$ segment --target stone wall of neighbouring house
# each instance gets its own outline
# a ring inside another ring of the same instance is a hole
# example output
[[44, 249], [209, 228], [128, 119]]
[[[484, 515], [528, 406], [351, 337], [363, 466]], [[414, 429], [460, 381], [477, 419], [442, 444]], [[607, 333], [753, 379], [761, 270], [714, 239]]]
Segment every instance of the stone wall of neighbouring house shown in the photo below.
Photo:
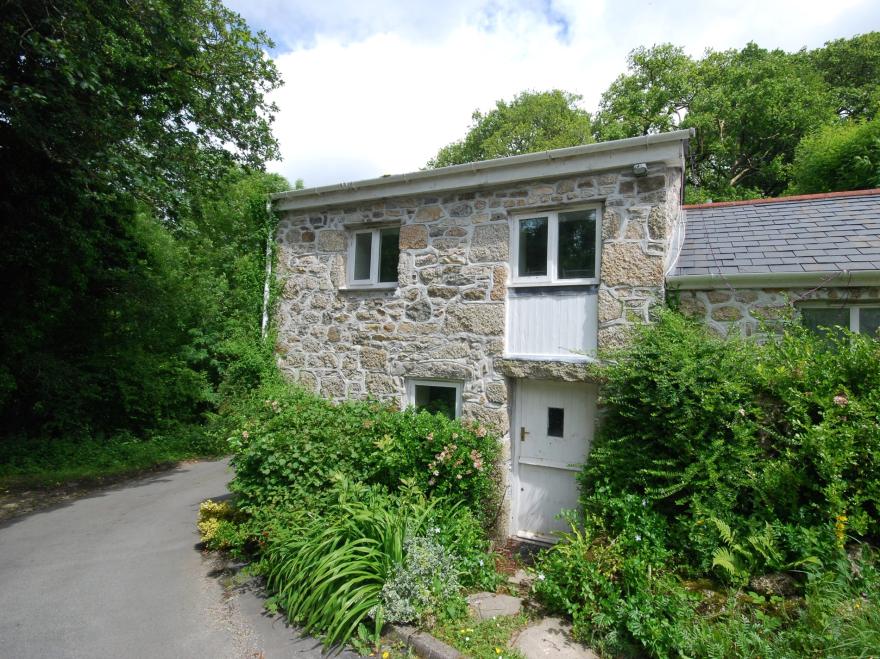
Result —
[[700, 319], [720, 335], [726, 336], [733, 331], [749, 336], [757, 332], [762, 321], [772, 323], [777, 320], [791, 315], [798, 303], [810, 301], [827, 301], [839, 303], [873, 301], [880, 300], [880, 287], [820, 287], [816, 288], [718, 289], [699, 291], [675, 291], [672, 296], [678, 298], [679, 309], [686, 315]]
[[[497, 427], [503, 434], [508, 429], [508, 391], [504, 371], [495, 367], [504, 350], [506, 285], [509, 265], [509, 213], [531, 209], [554, 209], [585, 202], [603, 203], [598, 342], [600, 350], [621, 344], [633, 322], [647, 321], [650, 308], [663, 302], [663, 265], [669, 234], [678, 212], [681, 170], [653, 165], [647, 177], [635, 178], [628, 172], [607, 172], [499, 188], [470, 191], [442, 197], [393, 198], [371, 205], [283, 215], [277, 230], [279, 275], [282, 291], [278, 312], [278, 360], [280, 368], [292, 378], [332, 399], [371, 396], [398, 401], [405, 395], [405, 378], [437, 378], [463, 380], [463, 416]], [[388, 291], [344, 290], [349, 230], [385, 222], [401, 222], [398, 288]], [[530, 376], [527, 365], [521, 375]]]

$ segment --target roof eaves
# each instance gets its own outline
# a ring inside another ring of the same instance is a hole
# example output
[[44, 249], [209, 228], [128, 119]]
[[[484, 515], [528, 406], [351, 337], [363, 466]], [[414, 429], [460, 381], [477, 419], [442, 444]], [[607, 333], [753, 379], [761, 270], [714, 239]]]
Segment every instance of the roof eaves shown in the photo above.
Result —
[[540, 152], [377, 178], [272, 194], [270, 200], [276, 210], [304, 209], [415, 194], [445, 192], [450, 190], [483, 185], [513, 183], [545, 175], [550, 176], [571, 173], [566, 164], [592, 162], [596, 171], [638, 162], [683, 158], [683, 151], [679, 145], [687, 142], [695, 133], [690, 129]]
[[667, 277], [667, 288], [674, 290], [708, 290], [722, 288], [744, 289], [749, 288], [791, 288], [809, 286], [853, 287], [858, 286], [873, 286], [880, 285], [880, 270], [836, 270], [834, 271], [793, 272], [730, 273], [726, 274], [713, 273], [696, 275], [671, 275]]

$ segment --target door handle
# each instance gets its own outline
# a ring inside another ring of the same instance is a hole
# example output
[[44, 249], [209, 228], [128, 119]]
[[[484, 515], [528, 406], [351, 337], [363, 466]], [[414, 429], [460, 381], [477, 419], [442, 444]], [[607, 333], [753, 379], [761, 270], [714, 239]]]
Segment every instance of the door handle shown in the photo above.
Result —
[[530, 433], [526, 431], [525, 427], [521, 427], [520, 430], [520, 442], [524, 442], [526, 438], [526, 435], [530, 434]]

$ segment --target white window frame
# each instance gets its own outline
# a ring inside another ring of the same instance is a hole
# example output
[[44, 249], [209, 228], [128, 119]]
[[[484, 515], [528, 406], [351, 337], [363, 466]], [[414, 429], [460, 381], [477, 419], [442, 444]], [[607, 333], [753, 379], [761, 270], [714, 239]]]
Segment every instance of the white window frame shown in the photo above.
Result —
[[860, 314], [859, 310], [863, 308], [880, 308], [880, 302], [869, 303], [845, 304], [836, 303], [830, 302], [816, 302], [799, 305], [799, 312], [804, 309], [845, 309], [849, 311], [849, 330], [854, 333], [860, 333]]
[[427, 386], [451, 388], [455, 390], [456, 394], [455, 415], [456, 419], [461, 418], [462, 412], [462, 405], [463, 381], [436, 379], [408, 379], [406, 390], [406, 406], [415, 408], [416, 402], [416, 386]]
[[[350, 231], [349, 238], [347, 273], [346, 273], [348, 288], [392, 289], [398, 287], [398, 281], [390, 282], [379, 282], [381, 234], [382, 229], [399, 228], [395, 226], [384, 226], [375, 228], [355, 230]], [[370, 271], [370, 278], [358, 280], [354, 279], [357, 235], [371, 234]]]
[[[553, 210], [516, 213], [510, 217], [510, 254], [511, 264], [509, 285], [514, 287], [521, 286], [542, 286], [551, 285], [556, 286], [597, 284], [599, 282], [601, 253], [601, 204], [590, 204], [559, 208]], [[559, 279], [558, 274], [559, 230], [559, 214], [581, 211], [592, 210], [596, 211], [595, 232], [595, 276], [590, 278]], [[521, 220], [544, 218], [548, 219], [547, 256], [547, 275], [519, 277], [519, 224]]]

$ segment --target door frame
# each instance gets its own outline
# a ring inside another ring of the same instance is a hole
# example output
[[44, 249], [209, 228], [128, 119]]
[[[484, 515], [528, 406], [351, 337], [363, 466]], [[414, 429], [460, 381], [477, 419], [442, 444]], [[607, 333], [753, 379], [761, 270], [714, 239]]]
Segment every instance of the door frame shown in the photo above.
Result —
[[[530, 378], [510, 378], [512, 385], [508, 389], [510, 393], [511, 415], [510, 413], [511, 426], [509, 430], [511, 450], [510, 514], [508, 522], [509, 536], [524, 541], [547, 546], [555, 544], [560, 540], [555, 536], [527, 532], [521, 533], [519, 527], [519, 512], [521, 488], [520, 481], [520, 428], [524, 426], [521, 418], [522, 410], [523, 382], [551, 383], [566, 382], [561, 380]], [[592, 432], [588, 432], [591, 446], [594, 437], [595, 427]], [[569, 384], [581, 384], [590, 385], [590, 382], [573, 382]], [[570, 471], [579, 471], [574, 468]]]

